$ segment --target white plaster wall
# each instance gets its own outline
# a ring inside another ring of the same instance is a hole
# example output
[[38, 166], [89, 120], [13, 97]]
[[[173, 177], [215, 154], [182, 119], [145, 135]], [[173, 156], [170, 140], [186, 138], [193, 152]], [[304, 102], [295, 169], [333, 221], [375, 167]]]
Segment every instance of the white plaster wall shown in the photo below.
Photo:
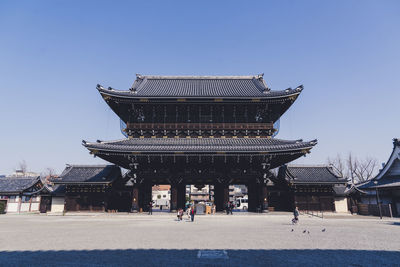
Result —
[[335, 208], [336, 212], [342, 212], [347, 213], [348, 211], [347, 198], [343, 197], [336, 197], [335, 200]]
[[7, 207], [7, 213], [10, 212], [18, 212], [18, 203], [12, 202], [13, 203], [8, 202]]
[[32, 203], [31, 206], [31, 210], [29, 211], [39, 211], [39, 204], [41, 203]]
[[29, 211], [30, 203], [21, 203], [20, 213], [21, 212], [27, 212]]
[[63, 212], [64, 210], [64, 197], [52, 197], [51, 212]]

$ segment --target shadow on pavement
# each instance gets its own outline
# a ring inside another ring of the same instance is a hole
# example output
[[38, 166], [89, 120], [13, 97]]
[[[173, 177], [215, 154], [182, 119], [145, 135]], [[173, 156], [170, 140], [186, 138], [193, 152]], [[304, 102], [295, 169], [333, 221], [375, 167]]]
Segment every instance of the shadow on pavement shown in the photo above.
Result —
[[133, 249], [117, 250], [75, 250], [69, 251], [65, 250], [57, 251], [0, 251], [0, 266], [124, 266], [189, 266], [298, 266], [398, 266], [400, 260], [400, 252], [396, 251], [340, 250], [230, 250], [226, 250], [228, 257], [220, 259], [216, 258], [198, 258], [199, 250], [155, 249]]

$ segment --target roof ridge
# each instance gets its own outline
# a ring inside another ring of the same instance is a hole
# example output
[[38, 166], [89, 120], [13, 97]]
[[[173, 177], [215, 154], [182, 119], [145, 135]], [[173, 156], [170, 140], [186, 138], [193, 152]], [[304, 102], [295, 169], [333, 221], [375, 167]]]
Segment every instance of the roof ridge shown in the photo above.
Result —
[[68, 168], [69, 167], [80, 167], [91, 168], [89, 167], [97, 168], [111, 166], [117, 166], [113, 164], [97, 164], [93, 165], [85, 164], [66, 164]]
[[262, 78], [264, 74], [252, 75], [200, 75], [198, 76], [192, 75], [146, 75], [137, 74], [137, 79], [143, 80], [144, 79], [206, 79], [236, 79], [249, 79], [247, 80], [256, 79], [262, 79]]
[[328, 168], [331, 166], [328, 164], [288, 164], [288, 167], [295, 167], [299, 168], [302, 167], [304, 168], [305, 167], [314, 168], [318, 167], [323, 168]]
[[7, 176], [0, 179], [16, 179], [20, 180], [27, 179], [33, 180], [34, 179], [40, 178], [40, 175], [36, 176], [25, 176], [21, 177], [15, 176]]

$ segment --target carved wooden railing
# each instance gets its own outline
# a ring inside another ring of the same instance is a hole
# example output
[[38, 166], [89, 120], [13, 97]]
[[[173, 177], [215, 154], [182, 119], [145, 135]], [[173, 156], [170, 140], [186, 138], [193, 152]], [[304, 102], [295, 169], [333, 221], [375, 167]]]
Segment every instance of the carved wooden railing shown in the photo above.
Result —
[[268, 130], [273, 128], [273, 123], [127, 123], [127, 129], [138, 130]]

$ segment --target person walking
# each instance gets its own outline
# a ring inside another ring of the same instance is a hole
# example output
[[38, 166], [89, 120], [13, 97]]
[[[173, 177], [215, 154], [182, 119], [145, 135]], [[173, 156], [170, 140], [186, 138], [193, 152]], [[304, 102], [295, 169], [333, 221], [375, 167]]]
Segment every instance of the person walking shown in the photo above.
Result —
[[191, 218], [191, 222], [195, 221], [194, 220], [195, 213], [195, 209], [194, 206], [192, 206], [190, 212]]
[[293, 221], [292, 219], [293, 224], [297, 224], [299, 219], [298, 220], [299, 215], [299, 211], [297, 206], [296, 206], [293, 212], [294, 217]]
[[213, 204], [211, 209], [212, 211], [212, 215], [215, 215], [216, 211], [216, 206], [217, 205]]
[[149, 210], [148, 215], [152, 215], [153, 202], [151, 201], [150, 201], [148, 206]]
[[233, 202], [230, 202], [229, 207], [229, 211], [232, 216], [233, 214], [233, 210], [234, 206]]

